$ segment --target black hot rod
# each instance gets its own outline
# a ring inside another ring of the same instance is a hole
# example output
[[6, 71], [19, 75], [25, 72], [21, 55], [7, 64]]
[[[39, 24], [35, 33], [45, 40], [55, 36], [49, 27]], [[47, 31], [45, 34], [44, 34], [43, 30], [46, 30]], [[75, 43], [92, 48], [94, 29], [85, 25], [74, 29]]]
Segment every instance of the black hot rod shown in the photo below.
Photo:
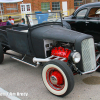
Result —
[[[4, 54], [8, 54], [6, 50], [12, 50], [22, 54], [22, 58], [20, 59], [13, 54], [11, 57], [11, 58], [34, 67], [38, 67], [39, 65], [43, 64], [42, 77], [44, 84], [49, 91], [53, 94], [59, 96], [64, 96], [70, 93], [72, 90], [74, 86], [74, 79], [73, 74], [85, 74], [94, 72], [99, 66], [96, 65], [96, 61], [95, 50], [94, 41], [92, 36], [70, 30], [63, 27], [62, 20], [60, 21], [62, 22], [56, 22], [57, 18], [62, 16], [61, 15], [60, 13], [51, 13], [45, 14], [41, 13], [43, 14], [35, 14], [37, 15], [31, 14], [27, 14], [26, 16], [28, 25], [22, 25], [18, 24], [13, 26], [4, 26], [0, 28], [0, 63], [2, 63], [4, 58]], [[32, 60], [34, 64], [30, 64], [29, 62], [24, 61], [24, 57], [28, 56], [33, 59]]]

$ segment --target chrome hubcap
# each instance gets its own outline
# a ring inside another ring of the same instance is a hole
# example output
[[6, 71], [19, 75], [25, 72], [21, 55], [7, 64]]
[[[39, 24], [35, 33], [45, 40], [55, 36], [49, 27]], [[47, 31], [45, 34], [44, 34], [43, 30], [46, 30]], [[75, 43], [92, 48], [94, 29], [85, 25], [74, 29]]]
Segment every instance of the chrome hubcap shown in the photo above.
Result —
[[50, 79], [50, 81], [53, 83], [51, 84], [57, 85], [57, 78], [55, 76], [51, 76]]

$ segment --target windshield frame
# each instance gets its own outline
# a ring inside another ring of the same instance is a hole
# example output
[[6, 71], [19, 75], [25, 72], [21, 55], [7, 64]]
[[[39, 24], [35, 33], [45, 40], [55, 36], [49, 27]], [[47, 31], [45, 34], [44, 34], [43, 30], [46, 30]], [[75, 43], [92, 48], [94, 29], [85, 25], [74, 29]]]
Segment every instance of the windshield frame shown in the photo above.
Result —
[[[28, 15], [29, 16], [30, 15], [42, 14], [46, 14], [49, 13], [47, 14], [54, 13], [59, 13], [60, 17], [59, 20], [60, 18], [61, 22], [58, 23], [61, 23], [63, 26], [62, 22], [62, 16], [61, 12], [47, 12], [45, 13], [36, 13], [26, 14], [26, 16], [27, 24], [29, 28], [34, 26], [35, 25], [31, 25], [29, 19]], [[39, 23], [42, 24], [44, 23]], [[49, 23], [48, 21], [47, 23]], [[38, 23], [37, 25], [39, 25]], [[56, 21], [55, 22], [56, 24]], [[46, 22], [45, 21], [45, 23], [46, 23]], [[50, 21], [50, 23], [51, 23], [51, 22]], [[54, 23], [54, 22], [53, 21], [53, 23]]]

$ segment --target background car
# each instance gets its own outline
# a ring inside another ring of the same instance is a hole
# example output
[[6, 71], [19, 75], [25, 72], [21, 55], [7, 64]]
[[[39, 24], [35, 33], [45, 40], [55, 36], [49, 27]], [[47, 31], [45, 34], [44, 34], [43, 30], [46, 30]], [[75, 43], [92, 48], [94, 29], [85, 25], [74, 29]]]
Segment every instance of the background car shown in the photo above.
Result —
[[71, 25], [71, 29], [77, 31], [92, 35], [94, 38], [95, 42], [100, 42], [100, 2], [95, 2], [97, 3], [91, 3], [80, 6], [71, 16], [67, 17], [66, 17], [63, 19], [62, 20], [70, 24]]

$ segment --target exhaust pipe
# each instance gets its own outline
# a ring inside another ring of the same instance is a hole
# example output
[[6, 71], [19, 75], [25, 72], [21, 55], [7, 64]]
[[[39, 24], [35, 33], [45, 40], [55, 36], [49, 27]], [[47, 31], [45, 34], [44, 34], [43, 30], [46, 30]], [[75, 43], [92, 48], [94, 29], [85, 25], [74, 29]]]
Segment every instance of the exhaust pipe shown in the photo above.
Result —
[[36, 62], [36, 65], [31, 64], [22, 60], [15, 57], [11, 56], [11, 58], [18, 61], [28, 65], [36, 68], [41, 64], [38, 62]]
[[53, 59], [59, 60], [63, 61], [67, 59], [62, 57], [51, 55], [53, 56], [51, 56], [47, 58], [41, 59], [43, 58], [38, 58], [34, 57], [33, 60], [34, 63], [39, 62], [47, 62], [52, 60]]
[[52, 59], [46, 58], [47, 59], [38, 58], [34, 57], [33, 60], [34, 63], [39, 62], [47, 62], [51, 60]]

